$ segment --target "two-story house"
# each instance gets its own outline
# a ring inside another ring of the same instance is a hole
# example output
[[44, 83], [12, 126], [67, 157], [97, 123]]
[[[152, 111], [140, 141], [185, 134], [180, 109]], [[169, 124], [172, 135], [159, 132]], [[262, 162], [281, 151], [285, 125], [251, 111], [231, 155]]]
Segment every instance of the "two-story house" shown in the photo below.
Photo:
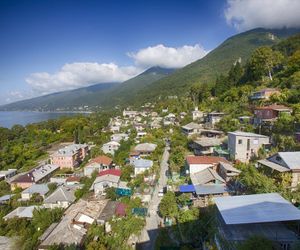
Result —
[[252, 157], [257, 156], [259, 149], [270, 144], [269, 138], [268, 136], [252, 133], [246, 132], [237, 131], [233, 132], [229, 132], [228, 135], [228, 148], [230, 156], [231, 159], [236, 160], [242, 162], [249, 162], [249, 161]]

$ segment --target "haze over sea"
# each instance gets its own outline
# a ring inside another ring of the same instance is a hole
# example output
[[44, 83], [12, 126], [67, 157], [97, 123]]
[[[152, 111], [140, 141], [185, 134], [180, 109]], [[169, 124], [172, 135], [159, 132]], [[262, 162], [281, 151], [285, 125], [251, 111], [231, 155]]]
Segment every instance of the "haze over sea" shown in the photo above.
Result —
[[48, 120], [49, 119], [55, 119], [62, 116], [72, 116], [77, 114], [79, 113], [63, 112], [41, 112], [21, 111], [0, 111], [0, 127], [4, 127], [9, 128], [16, 124], [19, 124], [24, 126], [30, 123], [34, 123]]

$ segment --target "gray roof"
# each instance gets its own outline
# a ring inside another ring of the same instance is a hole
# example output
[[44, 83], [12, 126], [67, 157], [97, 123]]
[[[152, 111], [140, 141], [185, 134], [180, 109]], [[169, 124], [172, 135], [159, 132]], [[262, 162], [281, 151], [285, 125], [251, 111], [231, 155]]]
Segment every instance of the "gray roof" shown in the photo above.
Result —
[[6, 219], [10, 219], [15, 217], [24, 218], [32, 218], [33, 216], [33, 211], [34, 209], [40, 207], [38, 206], [31, 206], [27, 207], [19, 207], [14, 210], [2, 218]]
[[240, 173], [241, 171], [234, 167], [233, 167], [231, 163], [221, 162], [220, 163], [220, 164], [225, 170], [233, 172]]
[[278, 154], [280, 157], [285, 163], [288, 167], [288, 168], [293, 170], [294, 169], [300, 169], [300, 151], [296, 151], [298, 152], [278, 152]]
[[197, 195], [203, 195], [218, 194], [222, 194], [228, 192], [228, 187], [227, 189], [226, 185], [220, 184], [214, 184], [210, 185], [195, 185], [195, 190]]
[[22, 194], [32, 194], [37, 193], [43, 196], [44, 195], [49, 191], [48, 185], [46, 184], [33, 184], [33, 185], [23, 191], [22, 190]]
[[202, 147], [209, 147], [218, 146], [222, 144], [223, 140], [224, 139], [214, 138], [205, 137], [203, 138], [199, 138], [195, 140], [194, 139], [194, 143], [195, 143], [201, 146]]
[[61, 201], [66, 201], [71, 203], [75, 201], [75, 195], [74, 195], [76, 188], [62, 186], [62, 187], [57, 188], [54, 192], [45, 199], [44, 203], [57, 203], [58, 201], [63, 202]]
[[143, 144], [138, 144], [135, 148], [134, 150], [136, 151], [147, 152], [152, 152], [156, 149], [157, 145], [152, 143], [141, 143]]
[[221, 176], [220, 177], [216, 171], [210, 168], [207, 168], [201, 171], [190, 175], [193, 185], [200, 185], [207, 184], [207, 183], [212, 181], [217, 180], [223, 183], [225, 183], [225, 181]]
[[267, 138], [269, 137], [264, 135], [253, 133], [240, 131], [236, 131], [234, 132], [228, 132], [228, 134], [231, 134], [236, 136], [251, 137], [258, 137], [263, 138]]
[[0, 197], [0, 202], [4, 202], [9, 200], [16, 194], [12, 194], [10, 195], [4, 195]]
[[153, 166], [153, 162], [152, 160], [144, 159], [134, 159], [133, 157], [132, 164], [135, 168], [151, 168]]
[[202, 127], [202, 125], [192, 122], [187, 124], [181, 127], [184, 129], [190, 130], [193, 129], [201, 129]]
[[262, 159], [264, 160], [260, 160], [257, 162], [263, 165], [273, 169], [279, 172], [285, 172], [289, 171], [289, 169], [278, 164], [268, 160], [266, 159]]
[[259, 223], [270, 222], [289, 221], [300, 220], [300, 210], [294, 206], [277, 193], [268, 193], [266, 194], [260, 194], [248, 195], [220, 197], [214, 199], [216, 203], [218, 209], [223, 219], [226, 224], [242, 224]]

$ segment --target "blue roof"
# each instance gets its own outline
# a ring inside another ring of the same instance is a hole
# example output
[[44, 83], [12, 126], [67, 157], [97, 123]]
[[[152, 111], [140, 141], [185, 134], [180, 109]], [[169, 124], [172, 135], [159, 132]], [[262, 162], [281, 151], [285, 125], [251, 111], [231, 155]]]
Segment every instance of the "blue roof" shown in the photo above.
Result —
[[180, 192], [185, 193], [195, 192], [195, 190], [194, 185], [180, 185], [179, 188]]
[[209, 185], [197, 185], [195, 186], [195, 190], [197, 195], [204, 195], [215, 194], [219, 194], [223, 193], [228, 192], [228, 187], [227, 189], [226, 185], [216, 184], [213, 184]]

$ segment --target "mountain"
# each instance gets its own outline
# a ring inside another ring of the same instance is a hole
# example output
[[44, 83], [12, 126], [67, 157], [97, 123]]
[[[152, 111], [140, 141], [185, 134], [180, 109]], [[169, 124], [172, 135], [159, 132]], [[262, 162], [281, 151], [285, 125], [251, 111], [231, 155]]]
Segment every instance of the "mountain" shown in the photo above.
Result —
[[265, 45], [269, 46], [276, 45], [285, 38], [297, 33], [300, 33], [300, 29], [266, 29], [258, 28], [230, 37], [204, 57], [180, 69], [166, 69], [158, 67], [154, 67], [147, 70], [139, 75], [120, 84], [99, 84], [92, 86], [69, 91], [61, 92], [18, 102], [2, 106], [0, 110], [51, 110], [62, 109], [66, 110], [81, 106], [100, 106], [108, 108], [118, 105], [138, 105], [145, 102], [154, 100], [160, 97], [162, 98], [173, 95], [185, 95], [191, 85], [195, 83], [214, 84], [217, 76], [221, 74], [226, 74], [233, 64], [238, 60], [244, 64], [256, 48]]
[[49, 111], [53, 111], [59, 109], [68, 110], [72, 110], [73, 107], [86, 106], [96, 106], [98, 100], [104, 96], [109, 90], [114, 88], [121, 83], [101, 83], [90, 86], [67, 91], [64, 91], [24, 100], [1, 106], [0, 105], [0, 110], [10, 110], [8, 111], [17, 110], [30, 110]]
[[149, 85], [139, 91], [126, 102], [140, 103], [160, 97], [175, 95], [182, 95], [186, 93], [189, 87], [194, 83], [199, 82], [205, 84], [215, 83], [217, 75], [228, 72], [233, 63], [241, 59], [242, 64], [246, 62], [253, 50], [261, 46], [270, 46], [276, 44], [283, 39], [300, 32], [300, 29], [268, 29], [258, 28], [233, 36], [226, 40], [219, 46], [206, 55], [205, 57], [190, 64], [181, 69], [179, 69], [172, 74]]
[[130, 97], [130, 96], [149, 84], [162, 78], [174, 71], [173, 69], [166, 69], [158, 67], [152, 67], [139, 75], [122, 83], [103, 83], [77, 89], [54, 93], [30, 99], [24, 100], [1, 106], [0, 105], [0, 110], [36, 110], [43, 111], [66, 110], [73, 110], [77, 107], [87, 106], [92, 107], [105, 105], [106, 106], [110, 106], [115, 105]]

